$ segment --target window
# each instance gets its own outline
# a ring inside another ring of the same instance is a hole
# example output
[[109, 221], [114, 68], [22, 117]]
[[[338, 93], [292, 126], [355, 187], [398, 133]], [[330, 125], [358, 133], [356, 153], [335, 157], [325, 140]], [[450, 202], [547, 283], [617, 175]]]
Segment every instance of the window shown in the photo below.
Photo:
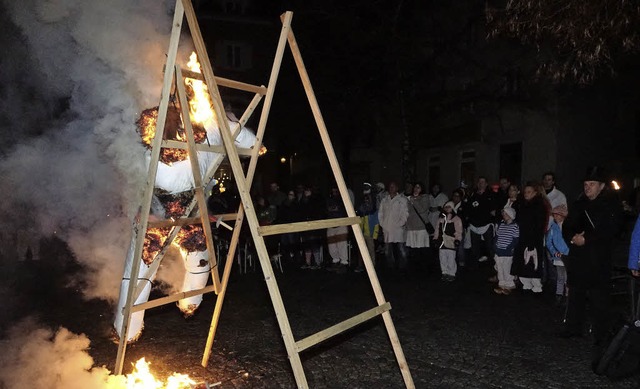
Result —
[[500, 177], [506, 177], [510, 179], [512, 183], [521, 184], [522, 156], [522, 142], [506, 144], [500, 145]]
[[472, 150], [468, 151], [464, 151], [461, 153], [460, 172], [460, 187], [463, 183], [470, 187], [474, 185], [476, 174], [476, 156], [475, 151]]
[[240, 70], [246, 70], [252, 68], [252, 63], [251, 59], [252, 55], [252, 50], [250, 45], [245, 43], [232, 41], [223, 41], [216, 46], [216, 65], [229, 69]]

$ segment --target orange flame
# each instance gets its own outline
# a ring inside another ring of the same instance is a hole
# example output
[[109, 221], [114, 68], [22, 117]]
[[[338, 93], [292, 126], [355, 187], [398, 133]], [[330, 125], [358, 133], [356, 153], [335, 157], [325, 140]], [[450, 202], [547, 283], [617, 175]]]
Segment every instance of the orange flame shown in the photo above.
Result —
[[[216, 116], [212, 108], [212, 104], [210, 98], [207, 87], [203, 81], [190, 78], [186, 78], [185, 83], [191, 87], [191, 91], [193, 95], [189, 97], [190, 112], [192, 121], [198, 123], [204, 123], [209, 120], [217, 121]], [[201, 73], [201, 67], [198, 61], [196, 52], [192, 52], [187, 66], [192, 72]]]
[[187, 375], [178, 373], [174, 373], [167, 379], [165, 383], [155, 378], [149, 367], [150, 363], [146, 362], [144, 357], [135, 363], [134, 371], [123, 378], [122, 376], [117, 376], [110, 380], [108, 387], [112, 388], [141, 389], [182, 389], [193, 388], [196, 382]]

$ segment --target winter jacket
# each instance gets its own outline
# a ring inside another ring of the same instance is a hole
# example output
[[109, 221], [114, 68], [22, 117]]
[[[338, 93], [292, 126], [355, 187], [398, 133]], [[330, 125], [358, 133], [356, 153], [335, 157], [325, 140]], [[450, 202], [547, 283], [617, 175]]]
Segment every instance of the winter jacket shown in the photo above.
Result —
[[546, 235], [546, 246], [553, 258], [555, 258], [557, 253], [564, 255], [569, 255], [569, 248], [567, 244], [563, 239], [561, 226], [554, 221], [551, 225], [549, 230]]
[[389, 194], [383, 199], [380, 206], [378, 215], [381, 227], [383, 228], [384, 238], [386, 243], [405, 242], [406, 240], [406, 223], [408, 216], [408, 202], [406, 197], [400, 194], [396, 194], [396, 196], [392, 198]]
[[639, 270], [640, 254], [640, 215], [637, 220], [634, 228], [632, 234], [630, 243], [628, 263], [628, 268], [634, 270]]
[[575, 234], [584, 232], [585, 245], [581, 246], [571, 245], [569, 254], [564, 260], [568, 275], [568, 284], [584, 287], [601, 287], [610, 283], [611, 273], [612, 251], [613, 239], [620, 229], [622, 220], [622, 208], [616, 198], [603, 191], [599, 196], [592, 200], [585, 197], [578, 199], [573, 205], [566, 220], [563, 224], [563, 236], [566, 242], [570, 242]]
[[439, 245], [439, 249], [446, 249], [455, 250], [460, 242], [462, 238], [463, 227], [461, 219], [456, 214], [449, 214], [439, 218], [437, 227], [434, 233], [434, 240], [441, 241]]

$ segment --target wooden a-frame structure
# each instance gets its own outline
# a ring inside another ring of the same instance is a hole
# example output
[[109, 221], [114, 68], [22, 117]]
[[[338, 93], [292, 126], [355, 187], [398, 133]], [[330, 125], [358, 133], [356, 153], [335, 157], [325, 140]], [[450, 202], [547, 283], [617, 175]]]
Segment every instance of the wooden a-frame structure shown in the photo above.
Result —
[[[308, 383], [301, 363], [300, 352], [381, 314], [406, 387], [414, 389], [414, 383], [390, 314], [390, 303], [386, 302], [352, 204], [332, 145], [291, 27], [293, 13], [287, 12], [281, 16], [282, 27], [268, 86], [256, 86], [214, 76], [212, 68], [193, 8], [190, 0], [176, 0], [172, 30], [165, 68], [161, 99], [153, 142], [146, 186], [137, 222], [134, 229], [135, 247], [126, 301], [123, 311], [124, 318], [115, 366], [115, 374], [122, 374], [128, 330], [132, 313], [138, 311], [170, 303], [188, 297], [213, 291], [218, 294], [202, 362], [202, 366], [207, 366], [229, 279], [243, 221], [246, 217], [298, 388], [308, 388]], [[348, 216], [343, 218], [267, 226], [259, 226], [256, 214], [250, 194], [250, 190], [283, 56], [287, 42], [290, 48], [301, 79]], [[338, 226], [351, 226], [378, 304], [373, 308], [300, 340], [295, 341], [265, 244], [264, 236], [321, 229]], [[149, 227], [173, 227], [164, 246], [147, 270], [148, 275], [157, 270], [167, 248], [175, 238], [182, 225], [202, 224], [206, 239], [213, 283], [203, 289], [175, 294], [144, 303], [133, 305], [145, 285], [139, 273], [145, 234]], [[195, 185], [195, 197], [181, 219], [150, 222], [149, 217], [161, 147], [188, 149]], [[241, 199], [241, 204], [236, 214], [218, 215], [223, 220], [236, 219], [223, 274], [220, 280], [208, 216], [205, 193], [212, 186], [213, 176], [223, 159], [224, 154], [228, 158]], [[203, 79], [209, 90], [224, 146], [207, 146], [195, 143], [186, 100], [184, 77]], [[232, 129], [227, 121], [218, 85], [254, 93], [254, 97], [236, 126]], [[193, 73], [176, 66], [178, 46], [184, 16], [187, 21], [203, 73]], [[166, 118], [172, 86], [179, 100], [187, 139], [183, 142], [162, 140]], [[233, 141], [264, 96], [265, 100], [258, 126], [255, 146], [249, 150], [240, 150]], [[200, 170], [196, 150], [216, 152], [222, 156], [212, 162], [204, 176]], [[250, 155], [249, 166], [245, 177], [239, 156]]]

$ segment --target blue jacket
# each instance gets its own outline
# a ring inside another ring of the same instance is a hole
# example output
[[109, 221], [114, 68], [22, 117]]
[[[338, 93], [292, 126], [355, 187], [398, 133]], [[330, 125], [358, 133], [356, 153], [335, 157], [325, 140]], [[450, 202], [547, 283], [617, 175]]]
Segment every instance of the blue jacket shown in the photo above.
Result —
[[628, 263], [628, 268], [634, 270], [639, 270], [640, 254], [640, 216], [639, 216], [634, 227], [631, 238], [630, 245]]
[[562, 235], [562, 231], [559, 225], [554, 221], [552, 221], [549, 229], [546, 236], [546, 246], [549, 251], [554, 258], [558, 252], [566, 256], [569, 252], [569, 248], [564, 240]]

